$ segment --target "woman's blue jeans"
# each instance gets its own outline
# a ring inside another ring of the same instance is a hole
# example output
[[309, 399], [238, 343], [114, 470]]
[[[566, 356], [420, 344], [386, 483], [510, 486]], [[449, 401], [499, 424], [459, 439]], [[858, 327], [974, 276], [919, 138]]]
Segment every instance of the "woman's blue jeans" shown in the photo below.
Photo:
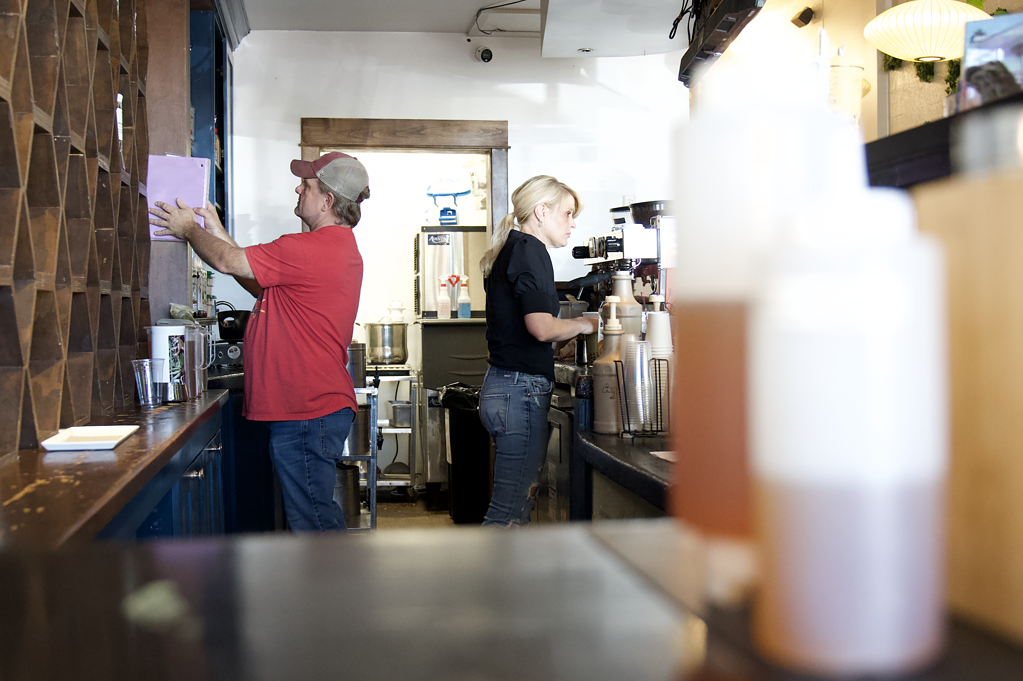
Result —
[[336, 465], [343, 453], [345, 442], [355, 415], [351, 408], [345, 408], [331, 414], [309, 420], [269, 422], [269, 446], [271, 458], [280, 482], [287, 521], [293, 532], [342, 530], [347, 528], [342, 509], [333, 498], [337, 476]]
[[489, 367], [480, 394], [479, 408], [481, 421], [492, 437], [495, 445], [495, 461], [493, 494], [483, 525], [511, 526], [528, 524], [536, 499], [538, 477], [546, 455], [549, 436], [548, 413], [550, 407], [553, 384], [547, 377]]

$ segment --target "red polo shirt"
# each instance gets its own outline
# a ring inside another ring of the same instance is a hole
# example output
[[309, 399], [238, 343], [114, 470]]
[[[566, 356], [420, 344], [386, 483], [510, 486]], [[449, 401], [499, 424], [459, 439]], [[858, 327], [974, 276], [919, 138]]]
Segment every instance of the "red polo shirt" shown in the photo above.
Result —
[[285, 421], [317, 418], [347, 407], [358, 410], [353, 385], [346, 367], [361, 291], [363, 264], [351, 227], [327, 226], [312, 232], [285, 235], [272, 242], [246, 248], [245, 253], [257, 281], [264, 290], [255, 305], [244, 335], [245, 389], [243, 415], [248, 419], [260, 421]]

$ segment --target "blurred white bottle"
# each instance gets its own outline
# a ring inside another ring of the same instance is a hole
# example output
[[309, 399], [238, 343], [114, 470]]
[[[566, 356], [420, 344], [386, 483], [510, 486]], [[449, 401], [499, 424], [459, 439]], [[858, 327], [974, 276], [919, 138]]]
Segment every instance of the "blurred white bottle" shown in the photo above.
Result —
[[903, 673], [928, 664], [940, 653], [944, 627], [943, 516], [948, 443], [943, 261], [937, 244], [916, 232], [911, 199], [895, 190], [853, 190], [810, 202], [765, 259], [762, 284], [751, 310], [749, 345], [750, 439], [762, 576], [753, 616], [754, 641], [761, 653], [778, 664], [813, 674], [850, 676]]
[[[831, 187], [867, 187], [865, 155], [859, 132], [827, 112], [817, 64], [760, 60], [739, 64], [717, 63], [702, 82], [698, 103], [689, 123], [679, 129], [675, 197], [679, 210], [677, 232], [677, 267], [673, 270], [674, 374], [671, 427], [676, 457], [671, 512], [735, 555], [745, 553], [746, 560], [726, 561], [735, 565], [734, 575], [709, 571], [708, 595], [719, 604], [740, 601], [751, 588], [754, 571], [751, 480], [748, 451], [747, 410], [747, 336], [749, 307], [758, 289], [757, 268], [763, 254], [773, 246], [780, 226], [811, 197], [819, 196]], [[694, 159], [727, 158], [728, 182]]]

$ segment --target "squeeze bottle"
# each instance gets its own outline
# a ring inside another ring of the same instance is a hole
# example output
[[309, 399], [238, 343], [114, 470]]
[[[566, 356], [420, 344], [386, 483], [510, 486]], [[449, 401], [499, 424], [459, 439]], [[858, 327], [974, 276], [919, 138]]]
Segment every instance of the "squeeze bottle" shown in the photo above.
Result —
[[604, 342], [600, 357], [592, 364], [593, 384], [593, 430], [598, 433], [619, 435], [623, 430], [621, 411], [619, 403], [619, 387], [616, 361], [620, 359], [620, 345], [623, 332], [622, 327], [616, 316], [616, 307], [619, 301], [618, 296], [608, 296], [605, 301], [609, 307], [609, 317], [604, 326]]
[[936, 243], [915, 231], [912, 202], [904, 193], [887, 189], [863, 189], [833, 197], [807, 209], [767, 255], [762, 284], [750, 316], [750, 376], [751, 454], [763, 577], [753, 609], [753, 641], [761, 653], [780, 665], [813, 674], [855, 677], [911, 673], [936, 659], [944, 639], [944, 486], [948, 465], [947, 376], [942, 255]]

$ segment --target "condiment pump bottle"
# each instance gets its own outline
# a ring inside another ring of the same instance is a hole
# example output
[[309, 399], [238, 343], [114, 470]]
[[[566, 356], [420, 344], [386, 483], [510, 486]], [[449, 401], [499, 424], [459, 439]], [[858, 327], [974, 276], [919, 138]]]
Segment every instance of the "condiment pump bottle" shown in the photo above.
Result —
[[[617, 312], [619, 322], [625, 335], [632, 335], [637, 340], [641, 339], [643, 309], [641, 304], [635, 299], [633, 291], [634, 279], [632, 274], [626, 270], [615, 272], [612, 278], [612, 296], [605, 298], [605, 302], [612, 297], [618, 298]], [[605, 314], [605, 323], [608, 318]]]
[[598, 433], [619, 435], [622, 431], [622, 419], [619, 401], [619, 391], [617, 367], [616, 362], [620, 360], [620, 345], [623, 332], [621, 323], [617, 319], [616, 308], [620, 299], [616, 296], [607, 296], [605, 302], [609, 308], [609, 316], [604, 325], [604, 339], [600, 357], [592, 364], [593, 384], [593, 413], [594, 419], [593, 430]]

